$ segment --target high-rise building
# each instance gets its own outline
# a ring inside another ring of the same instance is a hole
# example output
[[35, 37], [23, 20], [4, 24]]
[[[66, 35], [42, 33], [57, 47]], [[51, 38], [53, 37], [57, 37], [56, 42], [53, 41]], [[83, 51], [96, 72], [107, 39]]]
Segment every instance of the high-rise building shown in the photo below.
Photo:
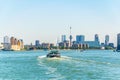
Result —
[[10, 41], [11, 45], [14, 45], [15, 38], [13, 37], [11, 37]]
[[20, 46], [21, 44], [21, 49], [24, 49], [24, 44], [23, 39], [20, 39], [20, 44], [21, 42]]
[[120, 33], [118, 34], [117, 35], [117, 51], [120, 51]]
[[106, 35], [105, 38], [105, 46], [108, 46], [109, 44], [109, 35]]
[[66, 41], [66, 35], [62, 35], [61, 40], [62, 42]]
[[17, 44], [18, 41], [16, 37], [14, 40], [14, 45], [18, 45]]
[[69, 36], [70, 42], [70, 47], [72, 47], [72, 40], [73, 38], [71, 34], [71, 30], [72, 28], [70, 26], [70, 38]]
[[10, 42], [10, 46], [11, 50], [20, 50], [24, 49], [24, 45], [23, 40], [20, 39], [19, 41], [17, 38], [11, 37]]
[[95, 41], [98, 42], [99, 42], [99, 38], [98, 34], [95, 34]]
[[83, 35], [77, 35], [76, 37], [76, 41], [77, 43], [81, 43], [85, 41], [85, 36]]
[[8, 36], [5, 36], [4, 39], [4, 44], [10, 43], [10, 40]]
[[38, 40], [35, 41], [35, 46], [39, 46], [40, 45], [40, 41]]
[[4, 42], [3, 44], [4, 50], [10, 50], [11, 48], [10, 40], [8, 36], [5, 36], [4, 39], [3, 43]]

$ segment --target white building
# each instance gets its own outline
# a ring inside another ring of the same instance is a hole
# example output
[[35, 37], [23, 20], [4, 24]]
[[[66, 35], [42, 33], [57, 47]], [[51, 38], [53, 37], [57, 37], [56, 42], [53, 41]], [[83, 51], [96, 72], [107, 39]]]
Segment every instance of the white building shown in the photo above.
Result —
[[6, 43], [10, 43], [10, 40], [8, 36], [5, 36], [4, 39], [4, 41], [2, 42]]
[[5, 50], [10, 50], [11, 47], [10, 42], [10, 38], [7, 36], [5, 36], [3, 40], [3, 45]]

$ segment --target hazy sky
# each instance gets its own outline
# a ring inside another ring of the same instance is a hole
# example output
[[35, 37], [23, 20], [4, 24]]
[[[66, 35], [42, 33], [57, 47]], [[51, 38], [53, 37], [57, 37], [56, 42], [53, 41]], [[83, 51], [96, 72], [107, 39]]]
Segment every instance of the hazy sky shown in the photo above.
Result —
[[25, 44], [28, 44], [32, 42], [34, 43], [34, 40], [38, 39], [39, 40], [42, 42], [51, 42], [55, 43], [59, 37], [63, 34], [66, 34], [68, 39], [69, 32], [69, 28], [71, 25], [72, 29], [72, 33], [74, 38], [74, 40], [76, 35], [80, 35], [81, 34], [86, 36], [85, 40], [93, 40], [94, 38], [94, 34], [98, 33], [101, 41], [102, 43], [104, 40], [105, 35], [108, 34], [110, 35], [110, 41], [112, 42], [116, 42], [116, 34], [120, 32], [120, 0], [0, 0], [0, 37], [2, 41], [2, 37], [6, 35], [10, 36], [14, 36], [18, 38], [22, 38], [24, 40]]

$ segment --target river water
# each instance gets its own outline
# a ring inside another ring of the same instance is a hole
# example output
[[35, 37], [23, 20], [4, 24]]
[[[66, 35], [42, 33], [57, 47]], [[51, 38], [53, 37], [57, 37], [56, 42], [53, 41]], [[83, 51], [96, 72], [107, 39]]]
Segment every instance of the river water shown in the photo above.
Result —
[[7, 51], [5, 52], [1, 51], [0, 54], [0, 80], [120, 80], [120, 53], [114, 52], [110, 50], [88, 50], [81, 52], [78, 50], [61, 50], [60, 52], [62, 56], [62, 58], [58, 59], [50, 59], [45, 57], [45, 55], [49, 52], [47, 51], [10, 51], [12, 52]]

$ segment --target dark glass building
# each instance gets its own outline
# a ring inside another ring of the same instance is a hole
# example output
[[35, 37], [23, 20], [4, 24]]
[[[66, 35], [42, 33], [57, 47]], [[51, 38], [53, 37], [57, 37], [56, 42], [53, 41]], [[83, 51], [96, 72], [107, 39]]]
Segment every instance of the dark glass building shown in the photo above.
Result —
[[95, 41], [98, 42], [99, 42], [99, 38], [98, 34], [95, 34]]
[[85, 40], [85, 36], [83, 35], [77, 35], [76, 38], [76, 42], [79, 43], [83, 43]]
[[108, 46], [109, 44], [109, 35], [106, 35], [105, 38], [105, 46]]
[[36, 40], [35, 42], [35, 46], [40, 46], [40, 44], [39, 40]]
[[120, 33], [118, 34], [117, 35], [117, 51], [120, 51]]
[[66, 35], [62, 35], [62, 37], [61, 41], [64, 42], [66, 41]]

